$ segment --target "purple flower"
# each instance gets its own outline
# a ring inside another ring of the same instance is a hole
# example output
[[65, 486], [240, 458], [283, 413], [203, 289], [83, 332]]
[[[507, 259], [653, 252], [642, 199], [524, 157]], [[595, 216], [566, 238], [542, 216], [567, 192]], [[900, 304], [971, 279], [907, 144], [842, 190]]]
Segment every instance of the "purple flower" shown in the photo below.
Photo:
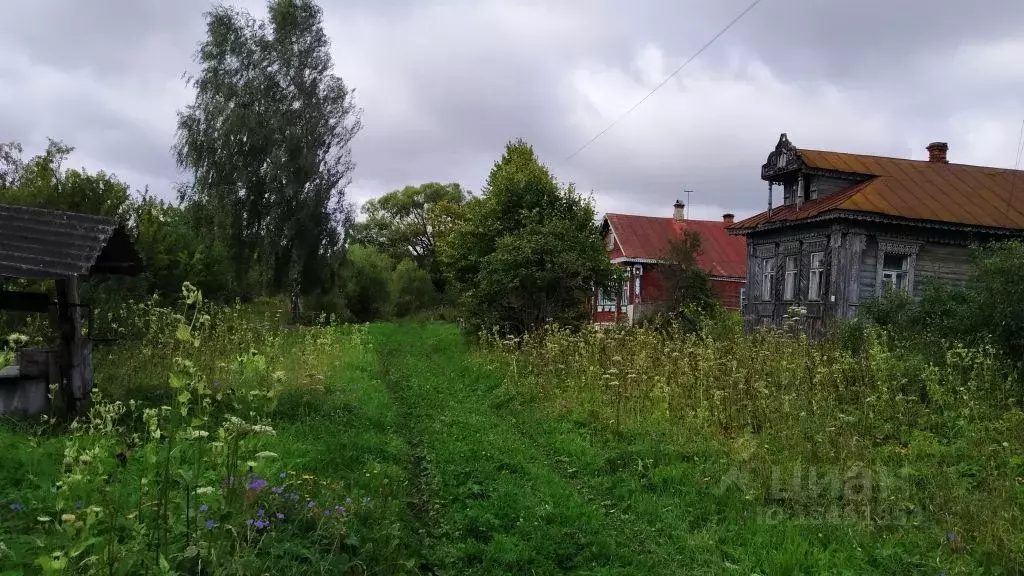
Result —
[[284, 489], [283, 487], [274, 487], [272, 488], [272, 492], [279, 495], [283, 493]]
[[255, 522], [253, 519], [247, 519], [245, 523], [246, 523], [247, 526], [253, 526]]
[[265, 528], [269, 525], [269, 523], [261, 520], [256, 520], [253, 525], [258, 529], [261, 530]]
[[342, 506], [336, 506], [335, 509], [336, 513], [340, 515], [344, 515], [346, 511], [346, 509]]
[[75, 505], [76, 510], [80, 510], [82, 509], [84, 504], [83, 503], [82, 501], [77, 501], [76, 500]]
[[266, 480], [256, 477], [251, 480], [247, 486], [248, 490], [258, 491], [263, 489], [267, 484]]
[[22, 504], [18, 503], [13, 503], [9, 505], [11, 510], [16, 512], [20, 512], [24, 511], [24, 508]]
[[257, 510], [256, 515], [258, 517], [263, 517], [265, 512], [263, 508]]
[[313, 507], [314, 509], [317, 505], [315, 501], [311, 500], [309, 500], [308, 503], [308, 507], [312, 509]]
[[329, 517], [330, 515], [330, 510], [325, 509], [323, 512], [323, 514], [325, 517]]
[[957, 537], [955, 533], [953, 532], [949, 532], [946, 538], [949, 543], [953, 543], [957, 541]]
[[286, 516], [282, 513], [279, 512], [275, 514], [275, 515], [278, 520], [283, 520], [285, 517]]
[[279, 474], [279, 478], [283, 479], [286, 478], [287, 474], [286, 472], [282, 472]]
[[199, 511], [202, 512], [206, 512], [209, 510], [209, 506], [205, 504], [204, 504], [199, 507]]
[[212, 520], [207, 520], [205, 524], [207, 529], [211, 530], [217, 526], [217, 524], [214, 520], [210, 519]]

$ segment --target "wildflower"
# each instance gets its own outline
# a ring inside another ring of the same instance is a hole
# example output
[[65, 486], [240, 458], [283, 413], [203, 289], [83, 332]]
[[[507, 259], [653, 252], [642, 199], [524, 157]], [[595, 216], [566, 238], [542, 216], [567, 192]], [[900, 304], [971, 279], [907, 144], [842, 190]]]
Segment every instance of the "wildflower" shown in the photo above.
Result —
[[63, 514], [61, 517], [62, 522], [70, 523], [75, 521], [77, 517], [73, 514]]
[[364, 497], [362, 500], [363, 505], [368, 505], [370, 502], [370, 497]]
[[206, 521], [205, 525], [208, 530], [211, 530], [217, 526], [217, 523], [213, 520], [211, 519]]
[[82, 509], [84, 505], [82, 501], [76, 501], [75, 504], [75, 508], [76, 510], [80, 510]]
[[251, 519], [247, 519], [246, 522], [245, 522], [247, 526], [253, 526], [255, 522], [255, 520]]
[[350, 505], [351, 505], [352, 501], [351, 497], [347, 497], [345, 500], [345, 504]]
[[10, 509], [15, 512], [20, 512], [24, 511], [24, 508], [22, 504], [17, 502], [15, 503], [10, 504]]
[[257, 459], [273, 459], [279, 457], [276, 453], [268, 451], [261, 451], [255, 455]]
[[315, 475], [309, 474], [303, 474], [302, 477], [304, 479], [311, 479], [315, 478]]
[[312, 500], [309, 500], [307, 506], [312, 509], [316, 507], [316, 502]]
[[946, 538], [948, 543], [955, 543], [958, 539], [955, 533], [953, 532], [949, 532]]
[[254, 477], [247, 486], [248, 490], [258, 491], [263, 489], [267, 484], [266, 480], [258, 477]]
[[215, 490], [211, 487], [208, 486], [206, 487], [197, 488], [196, 493], [198, 495], [210, 494]]
[[330, 515], [330, 511], [329, 509], [325, 509], [323, 512], [323, 514], [325, 517], [329, 517]]
[[283, 492], [284, 488], [279, 486], [272, 488], [272, 492], [275, 494], [279, 495]]
[[275, 515], [278, 520], [282, 520], [286, 517], [285, 516], [283, 513], [279, 512], [275, 514]]
[[209, 510], [209, 506], [206, 504], [204, 504], [199, 507], [199, 511], [204, 513], [208, 511]]
[[265, 511], [262, 508], [257, 510], [256, 515], [258, 517], [260, 517], [264, 516]]
[[286, 478], [287, 474], [286, 472], [282, 472], [279, 474], [279, 478], [283, 479]]
[[336, 506], [335, 509], [336, 513], [340, 515], [344, 515], [346, 511], [346, 509], [342, 506]]
[[84, 454], [79, 457], [80, 464], [81, 463], [85, 465], [86, 465], [90, 464], [92, 460], [90, 456]]
[[258, 529], [261, 530], [265, 528], [269, 525], [269, 523], [261, 520], [258, 520], [254, 522], [253, 526]]

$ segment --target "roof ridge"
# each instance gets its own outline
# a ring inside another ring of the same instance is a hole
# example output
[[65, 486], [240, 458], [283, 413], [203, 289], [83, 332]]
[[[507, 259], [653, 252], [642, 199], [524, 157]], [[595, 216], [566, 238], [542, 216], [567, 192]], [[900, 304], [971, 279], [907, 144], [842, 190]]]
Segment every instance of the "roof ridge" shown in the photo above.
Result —
[[1005, 168], [992, 166], [951, 162], [936, 162], [926, 159], [920, 159], [904, 158], [874, 154], [859, 153], [799, 147], [795, 149], [799, 152], [812, 152], [826, 154], [836, 154], [850, 156], [855, 156], [888, 160], [926, 164], [939, 164], [947, 166], [957, 166], [971, 168], [976, 168], [1006, 172], [1024, 172], [1024, 169]]

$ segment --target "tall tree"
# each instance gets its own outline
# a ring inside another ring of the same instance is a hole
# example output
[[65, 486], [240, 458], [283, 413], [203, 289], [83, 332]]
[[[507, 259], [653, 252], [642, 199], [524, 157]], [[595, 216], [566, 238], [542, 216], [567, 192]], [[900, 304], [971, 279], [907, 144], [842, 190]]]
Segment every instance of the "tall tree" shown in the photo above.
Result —
[[207, 37], [195, 55], [201, 71], [190, 82], [196, 90], [195, 101], [179, 114], [176, 152], [179, 165], [193, 172], [193, 182], [182, 191], [182, 198], [199, 201], [205, 208], [204, 226], [226, 240], [236, 264], [236, 280], [246, 296], [258, 290], [290, 291], [296, 301], [299, 294], [319, 290], [326, 281], [332, 252], [339, 247], [346, 185], [354, 166], [349, 145], [361, 126], [352, 91], [333, 71], [329, 40], [323, 29], [321, 10], [314, 0], [273, 0], [268, 3], [268, 19], [259, 21], [243, 10], [220, 5], [207, 14]]
[[562, 187], [538, 159], [531, 146], [521, 139], [508, 143], [501, 159], [495, 163], [481, 196], [466, 203], [460, 217], [443, 237], [438, 252], [444, 270], [459, 289], [461, 312], [470, 329], [496, 327], [505, 333], [523, 333], [550, 321], [566, 324], [584, 322], [589, 315], [586, 305], [595, 285], [606, 286], [613, 281], [614, 271], [608, 260], [598, 231], [592, 202], [578, 194], [572, 186]]
[[416, 186], [407, 186], [366, 202], [361, 209], [366, 219], [356, 226], [354, 241], [369, 245], [399, 261], [409, 258], [429, 274], [435, 287], [439, 292], [444, 290], [444, 280], [436, 261], [436, 245], [435, 230], [446, 206], [461, 207], [468, 195], [458, 183], [443, 184], [432, 182]]

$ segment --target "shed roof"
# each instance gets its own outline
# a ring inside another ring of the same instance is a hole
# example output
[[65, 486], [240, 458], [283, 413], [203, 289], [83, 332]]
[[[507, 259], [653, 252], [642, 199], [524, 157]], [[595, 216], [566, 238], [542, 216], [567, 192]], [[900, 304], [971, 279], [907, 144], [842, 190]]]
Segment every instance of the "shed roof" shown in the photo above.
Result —
[[745, 278], [747, 274], [746, 261], [746, 242], [744, 238], [728, 235], [724, 221], [679, 220], [669, 217], [656, 217], [610, 213], [604, 216], [613, 231], [624, 258], [636, 258], [656, 260], [663, 260], [666, 256], [672, 241], [682, 236], [685, 231], [695, 231], [701, 238], [701, 251], [697, 259], [699, 265], [712, 276], [736, 278]]
[[866, 180], [823, 198], [805, 203], [798, 209], [793, 205], [773, 209], [770, 216], [765, 211], [732, 225], [731, 230], [744, 231], [768, 224], [807, 219], [835, 211], [870, 213], [900, 218], [1005, 230], [1024, 230], [1024, 171], [922, 160], [915, 160], [816, 150], [796, 149], [804, 167], [869, 176]]
[[44, 279], [57, 279], [72, 275], [105, 274], [135, 274], [142, 270], [142, 260], [127, 234], [110, 218], [89, 215], [0, 204], [0, 277]]

